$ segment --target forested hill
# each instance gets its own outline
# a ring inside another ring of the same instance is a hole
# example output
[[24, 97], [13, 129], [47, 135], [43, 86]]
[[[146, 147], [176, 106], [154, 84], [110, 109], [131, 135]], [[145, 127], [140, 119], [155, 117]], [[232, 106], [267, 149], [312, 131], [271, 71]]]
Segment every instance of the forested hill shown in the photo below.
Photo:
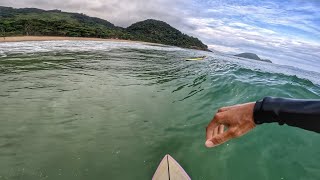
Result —
[[208, 47], [204, 44], [198, 39], [193, 37], [191, 37], [182, 33], [168, 24], [164, 22], [150, 19], [144, 21], [135, 23], [128, 27], [127, 30], [135, 38], [138, 40], [172, 45], [187, 48], [199, 49], [206, 50]]
[[90, 17], [84, 14], [63, 12], [59, 10], [49, 10], [49, 11], [33, 8], [25, 8], [17, 9], [9, 7], [4, 7], [0, 6], [0, 36], [20, 36], [24, 35], [45, 36], [59, 36], [82, 37], [113, 38], [151, 42], [182, 47], [203, 50], [208, 50], [208, 47], [198, 39], [182, 33], [168, 24], [164, 22], [151, 19], [136, 23], [126, 28], [118, 27], [107, 21], [96, 17]]

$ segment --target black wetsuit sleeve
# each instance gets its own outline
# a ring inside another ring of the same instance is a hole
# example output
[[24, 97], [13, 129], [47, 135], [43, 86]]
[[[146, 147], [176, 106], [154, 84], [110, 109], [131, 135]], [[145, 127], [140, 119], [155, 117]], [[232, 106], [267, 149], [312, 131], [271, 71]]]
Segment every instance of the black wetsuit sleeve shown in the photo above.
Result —
[[280, 98], [266, 97], [261, 100], [256, 102], [254, 109], [254, 120], [256, 124], [270, 123], [274, 122], [278, 122], [280, 125], [287, 124], [287, 125], [297, 127], [316, 132], [320, 133], [320, 100], [306, 100], [292, 99]]

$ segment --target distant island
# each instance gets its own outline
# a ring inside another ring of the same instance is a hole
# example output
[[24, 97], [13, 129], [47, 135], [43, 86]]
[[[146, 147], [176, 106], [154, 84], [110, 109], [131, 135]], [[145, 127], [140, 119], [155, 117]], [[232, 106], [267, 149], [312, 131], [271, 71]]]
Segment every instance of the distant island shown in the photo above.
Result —
[[233, 55], [235, 56], [244, 58], [256, 60], [261, 61], [272, 63], [273, 62], [267, 59], [262, 59], [257, 55], [253, 53], [240, 53], [242, 54]]
[[9, 7], [0, 6], [0, 37], [17, 36], [54, 36], [77, 37], [102, 38], [107, 39], [118, 39], [140, 41], [156, 43], [194, 49], [209, 51], [208, 46], [204, 44], [197, 38], [186, 35], [164, 22], [156, 20], [150, 19], [132, 24], [132, 25], [126, 28], [118, 27], [108, 21], [94, 17], [90, 17], [84, 14], [64, 12], [57, 10], [47, 10], [49, 11], [33, 8], [22, 8], [18, 9]]

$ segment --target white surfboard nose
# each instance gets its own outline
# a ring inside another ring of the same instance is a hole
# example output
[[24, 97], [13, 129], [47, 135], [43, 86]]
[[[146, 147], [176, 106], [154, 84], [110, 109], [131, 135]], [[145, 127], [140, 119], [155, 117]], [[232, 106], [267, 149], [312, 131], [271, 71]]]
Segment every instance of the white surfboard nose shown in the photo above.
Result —
[[164, 157], [160, 163], [152, 179], [153, 180], [191, 180], [191, 179], [187, 173], [185, 171], [173, 157], [168, 154], [164, 156]]

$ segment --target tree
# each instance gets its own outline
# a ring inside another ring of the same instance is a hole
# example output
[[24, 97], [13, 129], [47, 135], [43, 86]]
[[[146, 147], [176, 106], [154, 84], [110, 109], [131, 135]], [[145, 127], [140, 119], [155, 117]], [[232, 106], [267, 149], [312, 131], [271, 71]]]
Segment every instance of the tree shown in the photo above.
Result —
[[27, 20], [24, 20], [24, 27], [25, 35], [28, 36], [33, 32], [31, 32], [32, 28], [32, 24], [31, 21]]
[[2, 36], [5, 40], [5, 30], [4, 26], [0, 25], [1, 38]]

